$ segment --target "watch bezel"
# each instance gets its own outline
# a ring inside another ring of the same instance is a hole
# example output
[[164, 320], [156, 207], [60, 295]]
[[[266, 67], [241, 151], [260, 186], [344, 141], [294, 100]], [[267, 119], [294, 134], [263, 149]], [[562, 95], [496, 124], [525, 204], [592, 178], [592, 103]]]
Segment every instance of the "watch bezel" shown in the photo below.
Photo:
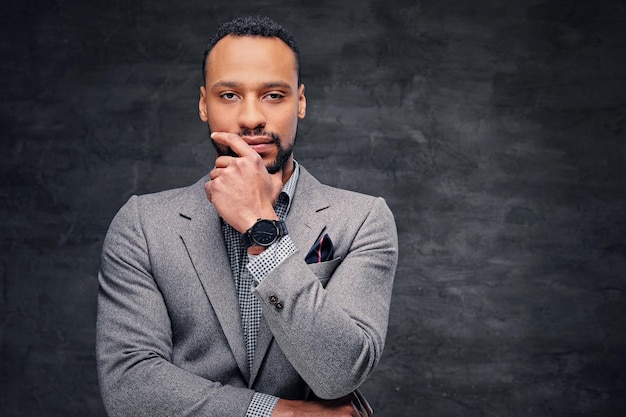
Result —
[[[257, 246], [266, 247], [270, 246], [280, 238], [288, 234], [285, 222], [281, 220], [258, 219], [253, 226], [241, 235], [242, 242], [245, 248], [248, 248], [252, 246]], [[264, 239], [260, 239], [259, 233], [263, 233], [263, 231], [258, 229], [260, 227], [265, 228], [264, 232], [268, 238]]]
[[279, 221], [275, 220], [259, 219], [253, 226], [250, 233], [253, 243], [258, 246], [267, 247], [273, 244], [280, 237], [280, 233], [278, 225], [276, 223]]

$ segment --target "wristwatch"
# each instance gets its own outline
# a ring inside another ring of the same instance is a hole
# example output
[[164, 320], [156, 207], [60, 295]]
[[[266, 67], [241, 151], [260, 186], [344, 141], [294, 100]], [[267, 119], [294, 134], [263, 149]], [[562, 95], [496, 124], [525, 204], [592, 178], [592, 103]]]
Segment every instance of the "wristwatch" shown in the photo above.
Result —
[[276, 220], [258, 219], [254, 225], [244, 233], [241, 234], [241, 239], [243, 244], [246, 249], [252, 246], [257, 246], [268, 247], [278, 240], [279, 238], [288, 234], [287, 228], [285, 222], [282, 220]]

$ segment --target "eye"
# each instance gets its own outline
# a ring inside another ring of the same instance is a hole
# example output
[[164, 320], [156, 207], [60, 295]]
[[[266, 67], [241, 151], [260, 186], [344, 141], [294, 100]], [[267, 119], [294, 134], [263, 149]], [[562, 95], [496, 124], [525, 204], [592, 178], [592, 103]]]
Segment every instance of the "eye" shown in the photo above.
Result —
[[231, 101], [236, 99], [237, 97], [235, 93], [229, 92], [224, 93], [220, 94], [220, 97], [226, 100]]
[[273, 93], [269, 93], [265, 96], [268, 100], [273, 101], [277, 101], [282, 99], [286, 96], [285, 95], [279, 92], [271, 92]]

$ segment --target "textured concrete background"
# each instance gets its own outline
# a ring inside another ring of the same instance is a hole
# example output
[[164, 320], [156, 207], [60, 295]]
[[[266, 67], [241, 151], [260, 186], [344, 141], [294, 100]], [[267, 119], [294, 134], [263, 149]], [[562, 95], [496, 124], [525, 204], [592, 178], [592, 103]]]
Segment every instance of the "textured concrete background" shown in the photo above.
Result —
[[272, 16], [294, 32], [303, 49], [303, 73], [309, 105], [299, 132], [296, 158], [326, 183], [386, 197], [397, 218], [401, 248], [387, 347], [381, 365], [364, 388], [379, 416], [625, 416], [626, 398], [626, 6], [623, 1], [521, 0], [516, 2], [445, 0], [401, 1], [256, 1], [165, 1], [4, 1], [1, 10], [0, 101], [0, 413], [4, 416], [103, 416], [94, 364], [94, 329], [98, 258], [104, 234], [113, 215], [130, 195], [190, 184], [211, 168], [213, 157], [204, 126], [196, 116], [202, 45], [217, 23], [237, 15], [260, 12]]

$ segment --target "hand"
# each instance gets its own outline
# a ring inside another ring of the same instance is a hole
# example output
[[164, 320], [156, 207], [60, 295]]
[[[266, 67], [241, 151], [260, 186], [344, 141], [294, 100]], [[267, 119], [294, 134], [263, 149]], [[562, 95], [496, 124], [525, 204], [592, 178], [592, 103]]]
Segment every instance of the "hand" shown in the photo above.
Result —
[[278, 218], [273, 208], [282, 188], [282, 170], [270, 176], [260, 155], [255, 151], [238, 135], [221, 132], [214, 132], [211, 136], [213, 140], [233, 150], [240, 157], [220, 156], [215, 160], [215, 167], [210, 174], [210, 181], [205, 184], [205, 191], [208, 199], [215, 207], [222, 218], [235, 229], [242, 233], [247, 230], [260, 218], [273, 220]]
[[362, 408], [356, 397], [352, 393], [337, 400], [326, 400], [304, 401], [288, 400], [280, 399], [277, 404], [271, 416], [272, 417], [368, 417], [373, 414], [368, 405], [367, 409]]

